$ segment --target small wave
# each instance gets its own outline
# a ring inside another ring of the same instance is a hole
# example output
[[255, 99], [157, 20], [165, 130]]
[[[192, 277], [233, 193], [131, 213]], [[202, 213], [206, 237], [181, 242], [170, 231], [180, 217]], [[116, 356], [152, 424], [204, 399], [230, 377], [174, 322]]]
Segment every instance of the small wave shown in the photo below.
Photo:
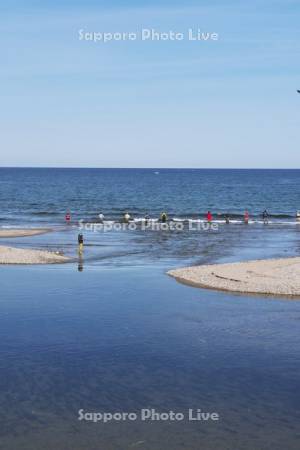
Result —
[[296, 214], [293, 215], [289, 214], [269, 214], [269, 217], [274, 218], [279, 218], [277, 219], [286, 218], [295, 218], [296, 216]]
[[138, 218], [140, 217], [136, 218], [135, 219], [134, 217], [133, 222], [137, 223], [141, 223], [146, 221], [147, 220], [149, 222], [156, 222], [160, 219], [154, 218], [152, 218], [146, 219], [142, 217]]
[[175, 222], [186, 222], [190, 220], [191, 219], [185, 218], [178, 218], [174, 217], [172, 220]]
[[226, 218], [224, 217], [228, 215], [230, 219], [242, 219], [244, 218], [244, 214], [238, 213], [218, 213], [214, 215], [219, 218], [221, 217]]
[[119, 223], [119, 222], [112, 220], [104, 220], [103, 222], [98, 219], [99, 220], [92, 219], [94, 220], [82, 220], [81, 223], [84, 224], [89, 224], [102, 225], [100, 224], [106, 225], [110, 225], [115, 223]]

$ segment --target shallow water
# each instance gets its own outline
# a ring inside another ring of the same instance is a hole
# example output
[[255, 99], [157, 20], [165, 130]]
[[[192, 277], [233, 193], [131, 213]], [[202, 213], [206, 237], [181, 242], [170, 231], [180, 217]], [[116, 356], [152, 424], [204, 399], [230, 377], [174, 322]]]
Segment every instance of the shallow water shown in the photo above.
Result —
[[[142, 449], [231, 450], [299, 449], [299, 378], [300, 369], [299, 346], [300, 301], [267, 297], [235, 295], [193, 288], [179, 284], [165, 274], [168, 269], [189, 264], [243, 260], [256, 258], [299, 255], [299, 229], [294, 218], [274, 217], [269, 225], [220, 224], [218, 231], [142, 231], [139, 226], [135, 231], [84, 232], [85, 246], [82, 257], [78, 258], [76, 245], [78, 230], [77, 225], [63, 226], [63, 213], [74, 193], [81, 192], [78, 217], [90, 214], [100, 198], [113, 204], [110, 213], [117, 217], [136, 191], [161, 176], [147, 171], [143, 177], [134, 177], [131, 171], [112, 176], [111, 184], [102, 189], [98, 172], [61, 171], [56, 183], [48, 173], [42, 171], [24, 172], [10, 169], [0, 180], [6, 191], [2, 212], [2, 224], [20, 226], [52, 225], [55, 232], [28, 238], [1, 239], [1, 244], [63, 251], [74, 259], [68, 264], [57, 266], [40, 266], [0, 267], [0, 296], [0, 448], [7, 450], [55, 449], [90, 450]], [[204, 210], [213, 203], [207, 189], [210, 185], [218, 208], [221, 200], [226, 208], [231, 205], [239, 213], [237, 205], [251, 200], [257, 214], [263, 206], [263, 200], [256, 189], [258, 185], [267, 198], [272, 199], [274, 212], [292, 214], [298, 193], [298, 171], [267, 172], [263, 178], [254, 171], [242, 176], [226, 171], [224, 185], [228, 184], [228, 191], [217, 189], [215, 184], [220, 172], [204, 172], [208, 183], [199, 201]], [[173, 214], [185, 217], [200, 190], [199, 173], [188, 175], [176, 172], [163, 174], [168, 180], [166, 190], [159, 196], [157, 187], [149, 196], [149, 204], [157, 202], [156, 214], [166, 205], [171, 209], [175, 197], [179, 199]], [[154, 408], [160, 412], [172, 410], [185, 413], [185, 419], [177, 422], [150, 421], [91, 423], [78, 420], [78, 410], [101, 412], [138, 412], [143, 408]], [[188, 408], [219, 413], [220, 421], [187, 421]], [[95, 190], [83, 191], [88, 175], [99, 187]], [[146, 192], [134, 198], [139, 203], [135, 211], [140, 213]], [[79, 180], [65, 191], [61, 187], [75, 175]], [[128, 176], [135, 180], [135, 188], [128, 182]], [[52, 214], [35, 214], [45, 209]], [[277, 194], [270, 198], [271, 187]], [[241, 187], [243, 178], [247, 187]]]
[[[151, 449], [177, 448], [192, 449], [294, 449], [299, 448], [299, 336], [300, 302], [225, 294], [182, 286], [164, 274], [164, 270], [151, 267], [131, 268], [95, 268], [78, 273], [73, 265], [38, 267], [1, 267], [0, 335], [1, 405], [1, 442], [4, 449], [63, 448], [90, 449], [142, 448]], [[190, 407], [220, 413], [220, 422], [153, 422], [91, 423], [78, 421], [78, 410], [106, 412], [125, 411], [138, 411], [143, 408], [154, 408], [160, 411], [176, 410], [186, 413]]]
[[[258, 254], [265, 256], [299, 255], [299, 243], [300, 222], [295, 218], [300, 192], [300, 170], [227, 170], [87, 169], [0, 169], [0, 200], [1, 204], [0, 227], [30, 227], [45, 226], [55, 228], [55, 233], [29, 238], [0, 240], [5, 244], [62, 251], [73, 258], [77, 257], [76, 246], [78, 233], [81, 226], [85, 242], [84, 263], [103, 266], [134, 266], [163, 264], [170, 267], [181, 265], [229, 260], [232, 254], [238, 254], [238, 259], [246, 259]], [[175, 230], [143, 230], [139, 219], [147, 212], [156, 219], [162, 211], [167, 211], [170, 219], [176, 219]], [[99, 230], [99, 212], [104, 213], [106, 220], [118, 222], [127, 209], [137, 221], [135, 230]], [[215, 230], [199, 222], [209, 208], [213, 212]], [[261, 211], [267, 207], [271, 216], [268, 226], [262, 224]], [[251, 219], [248, 226], [242, 224], [242, 217], [245, 207], [249, 209]], [[65, 213], [69, 208], [72, 215], [72, 225], [66, 226], [64, 221]], [[232, 222], [226, 226], [223, 216], [228, 211]]]

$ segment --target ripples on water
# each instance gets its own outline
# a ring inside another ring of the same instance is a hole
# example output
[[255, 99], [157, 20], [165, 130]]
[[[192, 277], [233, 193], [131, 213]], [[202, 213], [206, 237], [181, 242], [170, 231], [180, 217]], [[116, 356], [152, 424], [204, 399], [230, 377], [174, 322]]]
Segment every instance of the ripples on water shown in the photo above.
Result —
[[299, 199], [300, 189], [299, 180], [300, 170], [175, 170], [162, 169], [157, 176], [154, 170], [146, 169], [6, 169], [0, 168], [0, 187], [1, 217], [5, 217], [30, 221], [47, 221], [51, 216], [51, 221], [59, 221], [69, 207], [77, 221], [80, 218], [89, 219], [98, 217], [99, 212], [103, 212], [107, 217], [118, 219], [127, 209], [138, 218], [148, 213], [156, 217], [163, 211], [167, 211], [171, 216], [182, 217], [194, 217], [205, 212], [209, 209], [216, 213], [229, 213], [240, 216], [246, 208], [254, 215], [259, 215], [266, 207], [273, 214], [283, 218], [295, 215], [296, 210], [300, 208]]
[[[248, 248], [250, 257], [253, 248], [264, 247], [267, 255], [284, 254], [286, 249], [293, 255], [297, 250], [297, 239], [300, 225], [295, 218], [296, 209], [300, 209], [299, 197], [300, 191], [300, 170], [161, 170], [149, 169], [145, 170], [125, 169], [0, 169], [1, 226], [52, 226], [59, 230], [64, 224], [64, 213], [70, 208], [74, 225], [80, 220], [96, 223], [99, 212], [104, 212], [106, 219], [119, 220], [127, 210], [136, 218], [142, 217], [147, 213], [156, 218], [163, 211], [167, 211], [170, 218], [200, 218], [210, 208], [219, 225], [219, 232], [167, 232], [140, 231], [128, 232], [95, 233], [85, 232], [86, 246], [85, 259], [90, 262], [99, 260], [103, 264], [145, 264], [160, 260], [168, 264], [207, 262], [229, 258], [233, 249], [240, 247], [241, 258]], [[77, 230], [55, 232], [53, 236], [35, 237], [30, 242], [54, 249], [62, 249], [73, 256]], [[260, 214], [266, 207], [272, 216], [268, 228], [262, 226]], [[245, 208], [249, 210], [253, 221], [246, 228], [240, 221]], [[226, 227], [220, 218], [226, 213], [230, 213], [232, 223]], [[283, 236], [287, 246], [283, 250]], [[22, 244], [30, 241], [22, 239]]]
[[[9, 450], [45, 449], [106, 450], [141, 448], [149, 450], [181, 449], [190, 450], [295, 450], [299, 448], [299, 342], [300, 302], [233, 295], [186, 287], [165, 276], [165, 269], [179, 265], [299, 254], [299, 228], [293, 219], [299, 197], [299, 171], [161, 171], [155, 176], [154, 171], [66, 170], [42, 170], [0, 169], [1, 225], [30, 226], [52, 225], [56, 232], [30, 238], [4, 239], [5, 244], [54, 250], [61, 249], [71, 256], [76, 255], [78, 227], [64, 227], [63, 220], [66, 209], [70, 207], [75, 223], [80, 217], [89, 220], [102, 211], [109, 217], [117, 219], [127, 209], [136, 217], [148, 212], [156, 217], [163, 209], [177, 217], [191, 217], [208, 209], [240, 215], [246, 207], [256, 216], [266, 207], [276, 216], [275, 221], [290, 221], [294, 225], [273, 223], [267, 225], [220, 224], [219, 232], [207, 231], [197, 232], [141, 231], [84, 232], [86, 244], [82, 261], [60, 266], [34, 267], [2, 267], [0, 271], [1, 294], [0, 299], [0, 447]], [[219, 423], [116, 423], [107, 425], [78, 423], [78, 409], [97, 411], [136, 411], [145, 407], [186, 412], [188, 408], [216, 411], [222, 416]]]
[[[118, 448], [132, 448], [136, 442], [145, 441], [141, 448], [158, 450], [165, 448], [196, 450], [200, 448], [221, 450], [235, 448], [248, 450], [273, 449], [297, 450], [299, 371], [300, 363], [298, 355], [300, 304], [295, 302], [271, 301], [187, 288], [162, 275], [160, 270], [140, 269], [88, 271], [80, 274], [61, 266], [44, 268], [4, 268], [1, 274], [2, 299], [0, 320], [1, 420], [1, 441], [4, 449], [58, 448], [114, 450]], [[163, 411], [173, 410], [186, 412], [188, 408], [200, 408], [205, 411], [217, 411], [222, 419], [217, 423], [171, 423], [155, 422], [150, 424], [139, 421], [131, 423], [93, 424], [78, 422], [78, 410], [83, 408], [87, 411], [136, 411], [148, 407]]]

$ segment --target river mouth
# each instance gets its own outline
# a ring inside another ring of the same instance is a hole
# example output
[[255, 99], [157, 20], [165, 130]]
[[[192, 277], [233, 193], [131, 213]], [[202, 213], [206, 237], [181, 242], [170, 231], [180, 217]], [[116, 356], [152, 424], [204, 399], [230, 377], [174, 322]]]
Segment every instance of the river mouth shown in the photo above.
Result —
[[[135, 229], [101, 231], [92, 229], [80, 229], [80, 218], [89, 220], [102, 211], [115, 220], [128, 209], [138, 218], [148, 212], [156, 218], [165, 210], [176, 219], [190, 216], [197, 222], [201, 212], [209, 208], [222, 213], [251, 206], [257, 216], [268, 199], [273, 198], [272, 208], [275, 214], [293, 214], [297, 199], [298, 172], [266, 173], [262, 183], [261, 172], [163, 172], [156, 175], [147, 171], [138, 176], [136, 171], [23, 171], [13, 170], [3, 175], [4, 196], [1, 229], [48, 227], [54, 229], [51, 233], [22, 237], [6, 237], [0, 240], [2, 245], [26, 249], [61, 252], [72, 260], [62, 265], [0, 266], [0, 364], [1, 444], [7, 450], [70, 448], [74, 450], [92, 449], [141, 448], [152, 450], [167, 449], [210, 450], [298, 449], [299, 407], [299, 334], [300, 303], [287, 301], [280, 298], [234, 294], [190, 287], [176, 282], [165, 274], [180, 267], [261, 259], [294, 257], [299, 255], [299, 229], [294, 217], [272, 217], [268, 225], [260, 223], [243, 224], [240, 217], [233, 217], [230, 224], [218, 223], [218, 229], [143, 230], [139, 223]], [[80, 420], [82, 410], [87, 413], [103, 414], [134, 413], [138, 420]], [[218, 414], [219, 420], [189, 420], [189, 409], [206, 414]], [[159, 420], [141, 420], [141, 410], [153, 410], [159, 414]], [[170, 412], [184, 416], [182, 420], [160, 419]], [[71, 225], [64, 223], [65, 212], [72, 204]], [[78, 251], [78, 233], [83, 232], [84, 244], [82, 252]], [[19, 195], [11, 196], [11, 185], [16, 187]]]
[[[159, 449], [169, 441], [174, 449], [181, 448], [182, 436], [185, 435], [185, 448], [199, 449], [199, 438], [206, 448], [225, 448], [232, 445], [232, 435], [241, 448], [253, 450], [253, 441], [262, 448], [267, 443], [279, 449], [285, 439], [287, 448], [296, 449], [298, 422], [295, 407], [295, 392], [299, 383], [295, 374], [300, 368], [297, 353], [298, 320], [300, 316], [300, 304], [278, 300], [265, 302], [260, 298], [250, 298], [204, 290], [196, 290], [176, 283], [164, 273], [163, 268], [146, 267], [120, 267], [92, 268], [81, 273], [71, 269], [72, 265], [39, 267], [1, 267], [2, 298], [0, 323], [2, 388], [0, 394], [4, 412], [2, 420], [2, 441], [7, 449], [38, 448], [43, 438], [48, 437], [43, 447], [49, 450], [66, 441], [75, 449], [84, 449], [86, 441], [92, 447], [114, 449], [119, 442], [129, 446], [141, 441], [146, 448]], [[78, 420], [80, 410], [105, 413], [133, 412], [138, 415], [143, 408], [153, 408], [161, 413], [172, 411], [185, 414], [181, 421], [127, 421], [93, 422]], [[188, 408], [219, 414], [220, 421], [188, 421]]]

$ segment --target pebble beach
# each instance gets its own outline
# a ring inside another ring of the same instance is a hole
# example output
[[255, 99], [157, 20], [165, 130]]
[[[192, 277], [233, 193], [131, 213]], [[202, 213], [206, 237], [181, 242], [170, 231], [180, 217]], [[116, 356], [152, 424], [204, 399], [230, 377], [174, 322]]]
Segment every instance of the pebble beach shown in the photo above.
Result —
[[300, 296], [300, 257], [293, 257], [291, 258], [286, 258], [263, 260], [258, 260], [233, 263], [205, 265], [183, 268], [169, 271], [168, 274], [181, 282], [198, 287], [249, 294], [260, 294], [290, 296]]

